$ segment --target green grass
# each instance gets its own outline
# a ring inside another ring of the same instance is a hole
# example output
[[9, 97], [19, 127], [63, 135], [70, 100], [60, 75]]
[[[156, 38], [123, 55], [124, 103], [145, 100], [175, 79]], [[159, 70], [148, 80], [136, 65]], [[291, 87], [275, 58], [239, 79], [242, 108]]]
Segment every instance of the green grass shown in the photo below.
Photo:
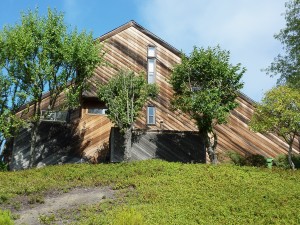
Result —
[[73, 224], [300, 224], [300, 172], [287, 170], [244, 167], [229, 165], [222, 165], [216, 166], [197, 164], [170, 163], [158, 160], [130, 163], [89, 165], [91, 164], [79, 164], [56, 166], [50, 166], [45, 168], [14, 172], [0, 172], [0, 208], [12, 201], [16, 195], [39, 195], [52, 190], [66, 190], [80, 186], [109, 185], [121, 191], [115, 200], [108, 199], [103, 203], [80, 208], [76, 210], [77, 219]]

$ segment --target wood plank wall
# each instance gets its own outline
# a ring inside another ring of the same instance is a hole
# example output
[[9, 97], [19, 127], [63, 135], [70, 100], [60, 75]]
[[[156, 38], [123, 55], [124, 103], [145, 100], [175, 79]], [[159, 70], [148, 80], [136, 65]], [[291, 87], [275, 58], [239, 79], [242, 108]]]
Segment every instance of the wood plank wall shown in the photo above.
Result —
[[108, 153], [109, 148], [109, 144], [110, 130], [113, 125], [109, 119], [104, 115], [88, 114], [88, 108], [102, 107], [105, 106], [101, 103], [96, 101], [89, 101], [83, 103], [82, 108], [82, 115], [79, 124], [79, 128], [78, 132], [81, 133], [83, 140], [81, 147], [81, 151], [84, 157], [88, 158], [91, 162], [97, 162], [105, 159], [105, 158]]
[[[109, 138], [110, 129], [113, 125], [107, 117], [98, 115], [87, 115], [87, 108], [94, 104], [101, 104], [96, 102], [89, 103], [91, 98], [97, 97], [97, 86], [101, 83], [106, 83], [119, 69], [130, 69], [137, 73], [144, 72], [146, 79], [147, 65], [147, 48], [150, 44], [156, 46], [157, 61], [156, 64], [156, 82], [160, 90], [158, 98], [156, 100], [148, 102], [143, 109], [135, 125], [136, 128], [150, 130], [166, 130], [189, 131], [197, 131], [195, 124], [187, 115], [170, 110], [170, 100], [173, 94], [172, 88], [168, 82], [173, 65], [180, 63], [180, 56], [169, 50], [148, 35], [133, 26], [129, 26], [128, 28], [116, 33], [103, 41], [106, 53], [105, 58], [110, 66], [101, 66], [96, 69], [93, 77], [90, 82], [90, 91], [84, 93], [85, 101], [83, 108], [81, 122], [81, 129], [86, 130], [85, 137], [85, 144], [88, 145], [85, 151], [88, 156], [94, 156], [100, 148], [108, 142]], [[237, 100], [239, 107], [232, 112], [226, 125], [220, 125], [216, 127], [217, 132], [219, 136], [219, 144], [217, 149], [220, 153], [232, 150], [242, 154], [260, 154], [269, 157], [274, 157], [279, 154], [283, 153], [287, 153], [287, 145], [279, 138], [272, 134], [264, 135], [250, 131], [247, 124], [252, 116], [254, 108], [253, 102], [241, 95]], [[146, 126], [146, 105], [154, 105], [156, 108], [156, 125]], [[294, 142], [294, 152], [299, 152], [299, 140]]]
[[[131, 160], [135, 161], [138, 160], [144, 160], [148, 159], [159, 158], [167, 161], [180, 162], [200, 162], [205, 163], [206, 157], [204, 147], [199, 138], [197, 131], [192, 132], [184, 131], [186, 132], [178, 131], [163, 131], [159, 130], [157, 131], [153, 130], [146, 132], [142, 130], [135, 130], [133, 133], [133, 138], [131, 152]], [[120, 162], [124, 160], [124, 148], [120, 148], [120, 145], [123, 143], [124, 139], [117, 128], [113, 128], [112, 131], [111, 154], [110, 158], [111, 162]]]

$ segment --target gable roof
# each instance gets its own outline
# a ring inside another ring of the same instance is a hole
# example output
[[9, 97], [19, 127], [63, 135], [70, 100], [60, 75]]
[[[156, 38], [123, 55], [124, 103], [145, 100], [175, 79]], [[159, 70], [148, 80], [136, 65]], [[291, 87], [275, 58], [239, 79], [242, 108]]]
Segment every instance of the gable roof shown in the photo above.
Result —
[[[99, 41], [102, 42], [111, 37], [125, 30], [130, 27], [134, 27], [135, 28], [144, 34], [158, 43], [179, 57], [181, 57], [181, 56], [183, 53], [176, 48], [171, 45], [159, 37], [142, 26], [135, 21], [134, 20], [130, 20], [130, 21], [110, 31], [95, 39], [95, 41]], [[257, 104], [257, 102], [252, 99], [251, 98], [240, 91], [238, 91], [238, 96], [253, 105]]]
[[101, 36], [95, 39], [101, 42], [102, 42], [111, 37], [121, 32], [130, 27], [134, 27], [135, 28], [147, 36], [154, 40], [161, 45], [176, 55], [180, 57], [182, 53], [182, 52], [177, 49], [165, 41], [148, 30], [133, 20], [130, 21], [118, 27], [113, 30], [108, 32]]
[[[183, 54], [183, 53], [162, 39], [139, 24], [133, 20], [130, 21], [110, 31], [95, 39], [95, 41], [98, 41], [102, 42], [111, 37], [127, 29], [128, 28], [133, 27], [141, 32], [161, 45], [179, 57]], [[248, 96], [240, 91], [238, 91], [238, 96], [247, 102], [252, 105], [256, 105], [258, 103], [252, 99]], [[25, 104], [18, 109], [17, 112], [19, 112], [25, 109], [28, 105], [32, 105], [32, 103], [27, 103], [29, 104]], [[42, 98], [43, 100], [50, 96], [50, 92], [47, 92], [43, 94]], [[93, 98], [98, 99], [97, 96], [91, 96], [85, 95], [83, 92], [83, 97], [86, 98]]]

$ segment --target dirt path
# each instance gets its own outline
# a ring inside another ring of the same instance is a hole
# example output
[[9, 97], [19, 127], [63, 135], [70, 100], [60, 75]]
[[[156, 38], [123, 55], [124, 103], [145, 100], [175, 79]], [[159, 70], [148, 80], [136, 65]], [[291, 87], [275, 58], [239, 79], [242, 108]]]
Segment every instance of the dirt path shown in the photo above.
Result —
[[114, 191], [108, 187], [98, 187], [94, 188], [78, 188], [66, 193], [57, 196], [51, 197], [45, 197], [45, 203], [38, 205], [33, 208], [24, 210], [17, 212], [20, 216], [20, 218], [14, 222], [17, 225], [22, 225], [26, 224], [31, 225], [40, 225], [39, 218], [40, 215], [49, 215], [53, 213], [58, 212], [65, 209], [75, 209], [82, 205], [89, 204], [87, 205], [94, 204], [101, 202], [104, 199], [113, 198], [114, 194]]

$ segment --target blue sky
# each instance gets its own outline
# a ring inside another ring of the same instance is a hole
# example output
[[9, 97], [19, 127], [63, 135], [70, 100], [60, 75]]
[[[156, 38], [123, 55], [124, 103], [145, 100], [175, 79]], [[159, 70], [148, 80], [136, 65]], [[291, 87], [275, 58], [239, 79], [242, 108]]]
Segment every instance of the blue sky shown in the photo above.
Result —
[[0, 2], [0, 29], [7, 24], [13, 25], [20, 20], [20, 12], [38, 7], [41, 14], [45, 14], [49, 6], [65, 13], [65, 20], [67, 24], [92, 32], [97, 37], [131, 20], [134, 20], [172, 45], [188, 54], [194, 46], [203, 47], [220, 45], [222, 49], [229, 50], [231, 54], [231, 60], [232, 64], [240, 63], [248, 69], [242, 80], [245, 84], [242, 91], [252, 99], [260, 101], [264, 92], [276, 84], [276, 78], [270, 78], [261, 70], [269, 66], [275, 56], [282, 51], [282, 45], [272, 36], [285, 26], [284, 15], [284, 0], [193, 0], [122, 0], [107, 1], [77, 0], [43, 0], [38, 1], [30, 0], [25, 1], [15, 0], [6, 0]]

